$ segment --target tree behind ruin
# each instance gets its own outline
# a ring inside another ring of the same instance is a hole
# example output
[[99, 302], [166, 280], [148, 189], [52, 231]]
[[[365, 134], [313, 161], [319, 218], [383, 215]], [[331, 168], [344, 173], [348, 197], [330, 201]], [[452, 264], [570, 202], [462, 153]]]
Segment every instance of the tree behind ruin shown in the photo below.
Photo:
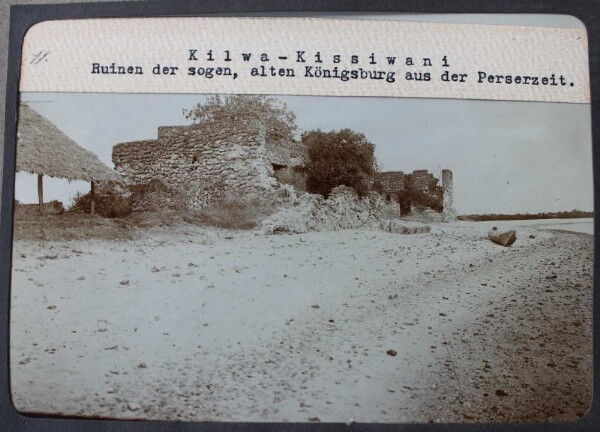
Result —
[[184, 109], [185, 118], [191, 119], [196, 123], [208, 121], [230, 121], [235, 122], [237, 118], [254, 118], [262, 123], [265, 127], [267, 140], [287, 139], [292, 141], [294, 133], [297, 129], [295, 114], [281, 101], [275, 98], [258, 95], [212, 95], [203, 103], [199, 103], [194, 107], [188, 110]]
[[376, 168], [376, 160], [374, 154], [375, 145], [367, 140], [364, 134], [347, 129], [330, 132], [315, 131], [305, 132], [302, 136], [302, 143], [307, 146], [308, 158], [306, 169], [306, 185], [308, 192], [319, 194], [327, 197], [332, 189], [338, 186], [343, 185], [354, 188], [359, 195], [363, 196], [369, 191]]

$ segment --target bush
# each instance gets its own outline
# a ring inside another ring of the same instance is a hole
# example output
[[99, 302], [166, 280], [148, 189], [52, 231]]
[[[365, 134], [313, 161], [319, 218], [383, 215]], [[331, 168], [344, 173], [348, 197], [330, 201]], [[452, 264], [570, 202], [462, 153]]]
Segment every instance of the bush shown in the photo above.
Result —
[[292, 140], [294, 133], [297, 129], [295, 114], [281, 101], [275, 98], [261, 95], [211, 95], [205, 102], [200, 103], [188, 110], [184, 108], [184, 115], [196, 123], [201, 123], [214, 120], [234, 122], [236, 117], [253, 118], [261, 122], [265, 126], [267, 140], [274, 140], [283, 138]]
[[[95, 212], [102, 217], [111, 218], [120, 218], [128, 216], [131, 212], [131, 208], [128, 200], [122, 196], [111, 194], [101, 195], [96, 193], [95, 200]], [[71, 210], [80, 211], [87, 213], [91, 213], [91, 193], [89, 192], [85, 194], [78, 193], [74, 196], [71, 202]]]
[[230, 229], [250, 229], [254, 228], [266, 217], [275, 211], [274, 205], [258, 199], [241, 199], [234, 197], [228, 197], [217, 202], [212, 205], [201, 210], [197, 213], [201, 221], [209, 225]]
[[131, 193], [129, 201], [132, 211], [137, 212], [151, 211], [151, 212], [168, 209], [171, 210], [185, 210], [186, 206], [185, 199], [181, 193], [166, 185], [161, 181], [157, 179], [153, 179], [146, 183], [133, 185], [128, 188]]
[[276, 169], [273, 176], [277, 179], [279, 183], [285, 184], [293, 186], [296, 192], [306, 192], [306, 179], [304, 174], [300, 171], [296, 169], [287, 167], [280, 169]]
[[355, 132], [347, 129], [336, 132], [323, 132], [319, 130], [302, 134], [302, 142], [306, 145], [308, 153], [306, 186], [308, 192], [319, 194], [327, 197], [332, 189], [341, 185], [351, 187], [362, 197], [369, 192], [376, 167], [376, 161], [374, 155], [375, 146], [367, 140], [364, 134]]

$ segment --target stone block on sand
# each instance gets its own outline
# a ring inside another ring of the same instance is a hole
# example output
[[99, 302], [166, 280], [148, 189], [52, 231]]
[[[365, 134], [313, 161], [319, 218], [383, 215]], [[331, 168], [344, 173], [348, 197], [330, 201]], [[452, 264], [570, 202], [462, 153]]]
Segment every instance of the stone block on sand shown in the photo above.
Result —
[[416, 234], [427, 233], [431, 231], [431, 226], [422, 223], [411, 221], [405, 221], [399, 220], [390, 219], [382, 221], [381, 225], [381, 229], [387, 232], [401, 234]]
[[488, 233], [488, 238], [493, 242], [507, 247], [512, 245], [517, 239], [515, 230], [501, 231], [494, 227]]

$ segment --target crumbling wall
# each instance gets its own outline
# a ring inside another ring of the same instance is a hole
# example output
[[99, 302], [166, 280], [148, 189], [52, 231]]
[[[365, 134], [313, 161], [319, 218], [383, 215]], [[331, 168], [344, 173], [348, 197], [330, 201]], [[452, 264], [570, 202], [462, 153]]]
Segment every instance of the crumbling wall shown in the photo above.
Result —
[[453, 172], [445, 168], [442, 172], [442, 179], [443, 201], [443, 209], [444, 219], [449, 222], [456, 221], [456, 211], [454, 207], [453, 196]]
[[[164, 194], [165, 203], [155, 203], [157, 208], [170, 208], [183, 202], [187, 208], [199, 209], [228, 196], [242, 199], [251, 198], [266, 199], [278, 204], [294, 202], [296, 195], [293, 185], [301, 192], [304, 188], [304, 179], [302, 169], [307, 159], [306, 149], [300, 142], [282, 141], [266, 142], [264, 125], [254, 120], [241, 118], [227, 123], [216, 121], [187, 126], [159, 127], [156, 140], [146, 140], [118, 144], [113, 147], [112, 159], [116, 170], [120, 172], [130, 187], [141, 186], [138, 207], [143, 210], [152, 207], [152, 200], [160, 200]], [[385, 196], [391, 201], [386, 204], [388, 210], [395, 209], [396, 213], [400, 213], [400, 207], [413, 204], [415, 214], [420, 214], [429, 219], [433, 219], [431, 208], [443, 208], [443, 219], [448, 220], [455, 218], [452, 189], [452, 171], [443, 170], [441, 188], [438, 179], [426, 170], [416, 170], [409, 174], [399, 171], [379, 173], [377, 179]], [[424, 199], [429, 209], [423, 208], [422, 203], [406, 203], [401, 200], [412, 192]], [[160, 190], [147, 186], [160, 181]], [[330, 207], [335, 203], [336, 199], [328, 201]], [[167, 189], [169, 193], [158, 193]]]
[[409, 183], [409, 187], [411, 190], [419, 192], [433, 201], [439, 204], [440, 208], [443, 205], [442, 200], [442, 190], [438, 187], [439, 179], [435, 178], [431, 173], [426, 170], [415, 170], [410, 176]]
[[338, 186], [331, 191], [327, 199], [317, 194], [305, 194], [294, 200], [292, 204], [281, 208], [278, 212], [266, 218], [261, 225], [262, 230], [267, 233], [304, 233], [312, 231], [326, 231], [367, 227], [372, 228], [380, 228], [384, 223], [397, 216], [397, 205], [384, 199], [380, 194], [374, 192], [361, 199], [352, 188], [345, 186]]
[[378, 173], [377, 179], [384, 194], [388, 196], [397, 194], [405, 190], [406, 184], [406, 176], [404, 172], [400, 171], [390, 171], [386, 172]]
[[267, 155], [264, 126], [252, 119], [239, 119], [225, 125], [220, 122], [206, 122], [198, 125], [169, 127], [159, 127], [157, 140], [140, 141], [117, 144], [113, 148], [112, 158], [116, 170], [121, 173], [129, 185], [145, 184], [153, 180], [159, 180], [167, 186], [184, 194], [188, 208], [199, 209], [228, 195], [241, 198], [256, 197], [277, 200], [281, 200], [293, 194], [292, 190], [279, 184], [273, 176], [273, 169]]
[[[403, 210], [407, 205], [410, 210], [405, 213], [417, 218], [433, 221], [443, 220], [452, 222], [457, 217], [453, 205], [452, 172], [444, 168], [442, 172], [442, 186], [439, 185], [440, 180], [427, 170], [416, 170], [409, 174], [399, 171], [391, 171], [379, 173], [377, 179], [384, 194], [390, 199], [399, 200]], [[422, 202], [412, 202], [416, 196]], [[434, 207], [443, 211], [435, 211]]]
[[266, 142], [267, 157], [275, 169], [284, 167], [293, 168], [291, 167], [297, 168], [305, 166], [308, 158], [307, 149], [305, 145], [300, 142], [286, 139], [281, 139], [279, 140], [270, 140]]
[[112, 160], [115, 165], [115, 169], [122, 174], [126, 182], [130, 184], [139, 184], [146, 183], [154, 178], [158, 177], [158, 173], [161, 171], [160, 166], [154, 166], [160, 160], [160, 156], [165, 150], [162, 145], [158, 140], [143, 140], [114, 145], [113, 147]]
[[415, 170], [411, 175], [410, 181], [410, 185], [411, 189], [418, 190], [418, 191], [427, 192], [429, 189], [430, 185], [434, 179], [433, 175], [426, 170]]

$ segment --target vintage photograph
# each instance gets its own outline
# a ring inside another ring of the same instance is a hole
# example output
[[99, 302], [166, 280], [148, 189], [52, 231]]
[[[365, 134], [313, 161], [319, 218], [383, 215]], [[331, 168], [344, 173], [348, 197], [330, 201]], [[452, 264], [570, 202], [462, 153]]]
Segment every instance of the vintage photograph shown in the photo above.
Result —
[[22, 93], [19, 106], [11, 295], [10, 360], [12, 400], [19, 412], [102, 418], [242, 422], [533, 422], [576, 421], [590, 409], [592, 389], [592, 291], [593, 207], [590, 106], [585, 104], [394, 98], [245, 95]]

